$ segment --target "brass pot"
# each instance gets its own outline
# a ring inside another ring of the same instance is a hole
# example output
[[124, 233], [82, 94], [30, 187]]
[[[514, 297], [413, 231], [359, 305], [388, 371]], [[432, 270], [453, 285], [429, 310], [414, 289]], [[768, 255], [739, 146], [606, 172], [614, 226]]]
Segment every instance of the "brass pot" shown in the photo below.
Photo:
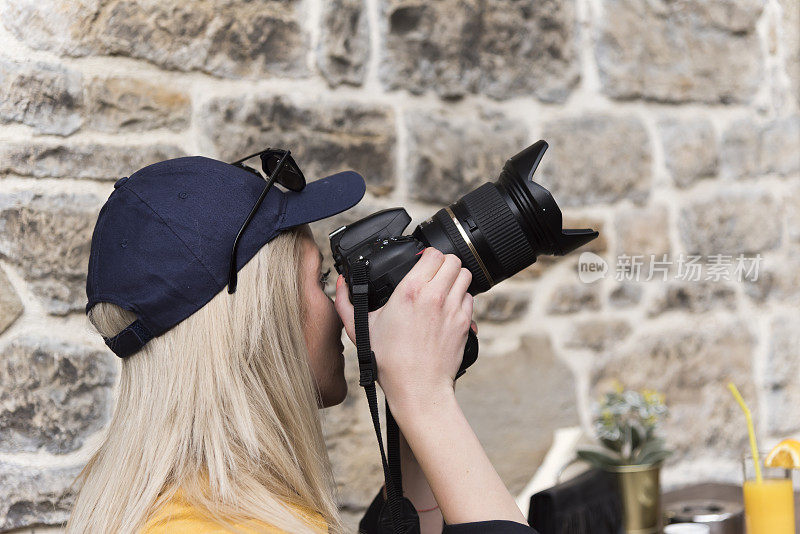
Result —
[[653, 464], [637, 465], [610, 466], [606, 468], [607, 471], [613, 473], [618, 485], [623, 514], [623, 523], [626, 534], [657, 534], [661, 532], [661, 497], [659, 476], [662, 462]]

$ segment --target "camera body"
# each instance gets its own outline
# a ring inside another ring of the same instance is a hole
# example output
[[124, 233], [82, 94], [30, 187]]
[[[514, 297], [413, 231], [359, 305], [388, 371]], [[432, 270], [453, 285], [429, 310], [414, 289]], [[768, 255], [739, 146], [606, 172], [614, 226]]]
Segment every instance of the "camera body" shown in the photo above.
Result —
[[[496, 182], [484, 183], [449, 206], [441, 209], [414, 229], [411, 235], [402, 235], [412, 219], [404, 208], [381, 210], [349, 225], [341, 227], [328, 234], [336, 270], [345, 277], [352, 292], [352, 268], [355, 262], [364, 262], [368, 268], [368, 309], [372, 311], [383, 306], [399, 283], [419, 259], [419, 253], [429, 245], [447, 254], [456, 254], [473, 275], [468, 291], [473, 295], [483, 292], [534, 263], [539, 254], [563, 255], [596, 238], [600, 234], [592, 229], [562, 229], [562, 214], [549, 191], [531, 179], [548, 145], [541, 140], [507, 160]], [[477, 358], [478, 339], [470, 328], [463, 361], [456, 377], [460, 376]]]
[[[352, 268], [352, 262], [364, 260], [368, 266], [368, 310], [373, 311], [383, 306], [388, 300], [396, 287], [421, 257], [420, 253], [431, 244], [412, 235], [401, 235], [412, 220], [404, 208], [392, 208], [382, 210], [332, 232], [329, 236], [334, 256], [336, 270], [345, 276], [349, 287], [353, 286], [350, 275]], [[478, 358], [478, 340], [474, 332], [470, 329], [461, 366], [457, 372], [456, 379]]]
[[329, 236], [334, 253], [335, 267], [348, 281], [352, 262], [364, 258], [369, 266], [368, 299], [370, 312], [384, 305], [397, 285], [419, 259], [418, 254], [429, 245], [411, 236], [401, 235], [412, 219], [404, 208], [393, 208], [380, 211], [366, 217], [348, 226], [344, 226], [333, 232]]

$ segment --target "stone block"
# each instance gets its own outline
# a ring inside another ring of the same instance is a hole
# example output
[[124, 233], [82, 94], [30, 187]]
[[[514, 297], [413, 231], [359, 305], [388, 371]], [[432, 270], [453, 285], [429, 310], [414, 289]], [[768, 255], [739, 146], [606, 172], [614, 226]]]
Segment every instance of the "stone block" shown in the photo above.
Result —
[[107, 2], [103, 0], [82, 0], [78, 2], [60, 2], [56, 0], [12, 0], [0, 4], [0, 19], [7, 30], [24, 43], [38, 50], [50, 50], [60, 55], [83, 56], [93, 52], [94, 48], [90, 46], [92, 25], [100, 10]]
[[783, 41], [785, 62], [790, 80], [790, 93], [796, 101], [798, 106], [800, 106], [800, 1], [796, 0], [781, 0], [782, 14], [781, 19], [783, 34]]
[[766, 174], [785, 176], [795, 175], [800, 172], [800, 153], [797, 148], [800, 143], [800, 115], [793, 115], [765, 123], [758, 122], [750, 119], [741, 119], [733, 122], [725, 132], [723, 138], [721, 162], [721, 174], [728, 179], [754, 179]]
[[575, 41], [576, 25], [575, 2], [570, 0], [546, 0], [534, 3], [517, 2], [512, 0], [491, 0], [487, 2], [449, 0], [427, 3], [421, 3], [409, 0], [391, 0], [383, 5], [382, 14], [384, 27], [385, 51], [379, 74], [386, 89], [402, 88], [418, 95], [430, 89], [443, 98], [458, 98], [470, 93], [484, 94], [497, 99], [534, 96], [545, 102], [564, 102], [579, 79], [579, 64]]
[[615, 223], [617, 243], [617, 255], [643, 255], [648, 262], [652, 254], [656, 256], [656, 260], [660, 260], [664, 254], [669, 254], [671, 250], [669, 235], [669, 224], [667, 208], [661, 204], [642, 208], [637, 207], [620, 209], [615, 216]]
[[763, 59], [755, 26], [763, 9], [760, 0], [744, 0], [737, 2], [694, 0], [679, 2], [660, 0], [645, 3], [638, 0], [608, 0], [603, 3], [603, 13], [600, 20], [595, 49], [602, 91], [615, 99], [643, 99], [666, 102], [747, 103], [762, 83]]
[[627, 321], [612, 319], [592, 319], [579, 322], [572, 325], [569, 336], [564, 345], [569, 348], [588, 349], [597, 352], [602, 352], [612, 349], [627, 338], [631, 332], [631, 328]]
[[66, 453], [80, 448], [88, 436], [102, 428], [109, 418], [113, 403], [112, 390], [117, 372], [116, 357], [109, 351], [101, 351], [46, 337], [23, 336], [10, 341], [3, 349], [3, 357], [0, 366], [0, 451], [8, 453], [43, 450], [57, 454]]
[[449, 205], [465, 194], [486, 182], [495, 182], [505, 161], [526, 147], [527, 131], [522, 123], [496, 114], [481, 112], [474, 116], [457, 115], [440, 111], [413, 111], [405, 118], [408, 127], [409, 181], [409, 195], [412, 199], [439, 205]]
[[282, 96], [260, 96], [253, 97], [213, 99], [202, 111], [202, 130], [220, 159], [231, 161], [270, 146], [290, 149], [309, 182], [340, 171], [355, 170], [365, 177], [369, 191], [376, 195], [386, 194], [393, 189], [395, 182], [395, 117], [391, 108], [358, 103], [320, 102], [297, 104]]
[[532, 297], [529, 291], [522, 291], [518, 289], [507, 289], [502, 286], [496, 286], [487, 292], [476, 296], [474, 300], [473, 313], [473, 318], [478, 324], [482, 321], [501, 323], [517, 320], [524, 316], [530, 305]]
[[83, 466], [76, 465], [53, 467], [35, 467], [15, 464], [0, 460], [0, 530], [5, 532], [25, 527], [40, 526], [63, 526], [69, 518], [75, 497], [75, 490], [69, 487]]
[[0, 17], [8, 30], [17, 38], [34, 48], [71, 56], [104, 55], [142, 59], [166, 69], [185, 71], [197, 70], [224, 77], [256, 77], [264, 75], [303, 76], [308, 74], [304, 58], [308, 48], [308, 36], [300, 23], [299, 0], [252, 2], [248, 0], [226, 0], [219, 2], [200, 0], [189, 4], [173, 0], [161, 2], [146, 0], [89, 0], [66, 5], [56, 0], [12, 0], [0, 6]]
[[745, 293], [755, 302], [759, 304], [767, 304], [771, 302], [776, 302], [796, 306], [800, 305], [800, 250], [790, 250], [784, 256], [773, 253], [764, 256], [752, 276], [743, 280]]
[[680, 234], [688, 254], [700, 254], [704, 255], [727, 254], [732, 255], [758, 253], [773, 249], [780, 245], [782, 238], [782, 219], [774, 215], [781, 213], [781, 205], [771, 196], [762, 190], [748, 190], [739, 192], [723, 191], [710, 197], [696, 200], [690, 203], [682, 209], [678, 225]]
[[776, 174], [782, 176], [797, 175], [800, 171], [800, 130], [800, 114], [782, 118], [765, 125], [761, 133], [759, 150], [760, 172], [766, 174]]
[[8, 329], [17, 319], [22, 313], [24, 309], [22, 302], [19, 296], [6, 275], [4, 270], [0, 267], [0, 334]]
[[765, 367], [764, 385], [766, 393], [767, 431], [770, 435], [786, 436], [800, 429], [800, 414], [797, 409], [800, 398], [800, 362], [797, 356], [800, 345], [800, 322], [795, 314], [775, 317], [770, 324], [767, 360]]
[[98, 130], [113, 133], [128, 131], [142, 131], [160, 128], [166, 128], [176, 131], [184, 130], [188, 127], [191, 117], [191, 104], [189, 95], [182, 90], [162, 84], [150, 82], [134, 78], [111, 77], [92, 79], [87, 86], [86, 93], [88, 127]]
[[652, 165], [651, 144], [646, 131], [640, 120], [632, 116], [620, 117], [604, 114], [589, 114], [580, 116], [563, 118], [547, 122], [544, 127], [544, 138], [551, 146], [544, 157], [537, 181], [550, 190], [560, 206], [584, 206], [599, 203], [613, 203], [626, 198], [638, 203], [647, 199], [652, 179]]
[[609, 303], [616, 308], [623, 308], [637, 305], [641, 300], [643, 291], [641, 285], [634, 283], [625, 283], [621, 283], [612, 290], [609, 295]]
[[556, 287], [552, 293], [547, 308], [547, 312], [554, 315], [574, 313], [581, 311], [588, 310], [596, 311], [600, 309], [600, 297], [599, 286], [596, 284], [588, 285], [590, 284], [574, 283], [576, 284], [563, 284]]
[[322, 74], [332, 87], [343, 84], [358, 86], [363, 84], [370, 55], [369, 27], [367, 21], [366, 0], [334, 0], [323, 3], [323, 22], [321, 30], [320, 44], [317, 54], [317, 63]]
[[17, 267], [30, 286], [31, 290], [39, 297], [48, 313], [60, 315], [75, 311], [82, 311], [86, 302], [85, 288], [92, 232], [102, 205], [102, 199], [87, 193], [60, 193], [49, 195], [22, 191], [13, 193], [0, 194], [0, 258]]
[[32, 142], [19, 143], [9, 142], [0, 146], [0, 175], [11, 174], [41, 178], [62, 178], [69, 179], [80, 178], [115, 181], [121, 177], [132, 174], [137, 170], [152, 163], [185, 155], [181, 149], [173, 145], [157, 144], [138, 146], [129, 145], [121, 146], [91, 143], [85, 144], [41, 142]]
[[723, 282], [703, 281], [695, 281], [693, 282], [672, 282], [660, 285], [658, 293], [649, 307], [648, 315], [655, 316], [670, 311], [682, 311], [694, 313], [706, 312], [715, 309], [736, 310], [736, 294], [732, 286]]
[[796, 183], [789, 191], [788, 195], [785, 198], [787, 221], [787, 227], [788, 237], [794, 242], [800, 243], [800, 183]]
[[664, 118], [658, 122], [658, 128], [662, 143], [665, 161], [674, 183], [680, 187], [688, 187], [700, 179], [711, 178], [715, 177], [718, 171], [718, 150], [716, 137], [711, 123], [706, 119], [700, 118], [685, 120], [681, 120], [670, 118]]
[[70, 135], [82, 126], [84, 102], [82, 91], [82, 77], [80, 73], [55, 64], [35, 61], [16, 61], [0, 58], [0, 93], [3, 97], [0, 101], [0, 123], [21, 123], [32, 127], [37, 133], [63, 135]]

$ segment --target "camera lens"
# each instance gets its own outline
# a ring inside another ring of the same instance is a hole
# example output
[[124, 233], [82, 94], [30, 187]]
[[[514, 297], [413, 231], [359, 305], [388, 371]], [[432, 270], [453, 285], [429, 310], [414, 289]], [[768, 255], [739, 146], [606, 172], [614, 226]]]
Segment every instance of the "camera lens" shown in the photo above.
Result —
[[591, 229], [562, 229], [562, 213], [549, 191], [533, 181], [532, 177], [548, 146], [546, 142], [540, 140], [511, 158], [506, 162], [496, 182], [483, 184], [447, 207], [440, 210], [414, 230], [413, 234], [417, 239], [446, 253], [456, 254], [473, 275], [469, 292], [473, 294], [481, 293], [532, 264], [540, 254], [563, 255], [587, 243], [598, 236], [598, 232]]

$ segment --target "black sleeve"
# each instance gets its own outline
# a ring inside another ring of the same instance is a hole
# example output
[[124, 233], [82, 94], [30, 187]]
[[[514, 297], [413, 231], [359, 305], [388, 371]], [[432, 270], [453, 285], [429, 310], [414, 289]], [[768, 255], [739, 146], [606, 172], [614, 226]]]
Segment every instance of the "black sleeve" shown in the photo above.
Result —
[[484, 533], [501, 534], [536, 534], [536, 531], [528, 525], [508, 520], [491, 520], [487, 521], [483, 521], [455, 524], [449, 525], [445, 524], [443, 530], [443, 534], [480, 534]]
[[382, 491], [383, 491], [383, 487], [381, 487], [376, 496], [370, 504], [360, 522], [359, 523], [359, 534], [377, 534], [379, 531], [378, 526], [379, 514], [384, 502]]
[[[527, 525], [507, 520], [484, 521], [454, 524], [450, 525], [443, 523], [442, 534], [536, 534], [535, 530]], [[359, 523], [359, 534], [376, 534], [380, 532], [378, 526], [379, 515], [385, 501], [381, 487]]]

